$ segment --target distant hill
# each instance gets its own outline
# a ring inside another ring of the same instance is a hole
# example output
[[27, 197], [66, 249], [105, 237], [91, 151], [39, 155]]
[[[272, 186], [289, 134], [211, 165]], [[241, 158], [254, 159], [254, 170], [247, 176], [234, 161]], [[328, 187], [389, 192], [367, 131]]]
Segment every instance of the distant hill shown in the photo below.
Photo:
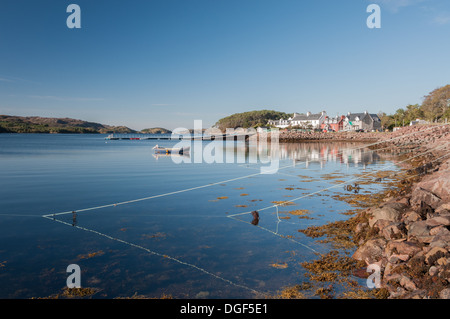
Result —
[[151, 134], [170, 134], [173, 132], [164, 128], [156, 127], [154, 128], [149, 128], [141, 130], [140, 133]]
[[124, 126], [113, 126], [107, 125], [75, 119], [67, 118], [27, 117], [0, 115], [0, 133], [75, 133], [84, 134], [88, 133], [95, 134], [120, 133], [138, 133], [136, 131]]
[[246, 128], [262, 126], [266, 126], [269, 120], [278, 120], [282, 118], [286, 119], [292, 116], [292, 114], [271, 110], [260, 110], [258, 111], [252, 111], [241, 113], [236, 113], [232, 115], [226, 117], [219, 120], [215, 125], [217, 127], [223, 131], [227, 128], [237, 128], [239, 127]]

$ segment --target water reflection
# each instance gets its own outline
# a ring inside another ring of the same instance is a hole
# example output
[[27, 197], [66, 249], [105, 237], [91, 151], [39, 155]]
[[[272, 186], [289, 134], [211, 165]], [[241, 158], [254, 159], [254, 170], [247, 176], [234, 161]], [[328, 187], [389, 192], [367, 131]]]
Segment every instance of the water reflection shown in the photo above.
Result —
[[188, 153], [184, 153], [186, 154], [152, 154], [153, 157], [157, 160], [161, 158], [171, 158], [175, 157], [182, 158], [186, 158], [186, 159], [190, 158], [190, 154]]
[[310, 142], [306, 143], [280, 143], [278, 149], [269, 144], [256, 144], [246, 143], [236, 144], [232, 147], [225, 147], [225, 152], [234, 153], [237, 163], [248, 163], [267, 162], [267, 159], [272, 160], [276, 159], [283, 160], [291, 159], [294, 163], [299, 162], [305, 163], [306, 167], [312, 163], [318, 163], [322, 166], [327, 162], [336, 162], [344, 164], [357, 166], [360, 164], [364, 166], [380, 162], [381, 158], [376, 152], [366, 149], [363, 144], [359, 143], [341, 142]]
[[376, 152], [365, 149], [362, 144], [343, 142], [335, 142], [333, 143], [308, 143], [284, 144], [280, 145], [280, 159], [291, 159], [297, 161], [305, 162], [307, 167], [309, 163], [319, 163], [322, 165], [327, 162], [338, 162], [344, 164], [362, 164], [365, 166], [370, 164], [374, 164], [380, 161], [380, 157]]

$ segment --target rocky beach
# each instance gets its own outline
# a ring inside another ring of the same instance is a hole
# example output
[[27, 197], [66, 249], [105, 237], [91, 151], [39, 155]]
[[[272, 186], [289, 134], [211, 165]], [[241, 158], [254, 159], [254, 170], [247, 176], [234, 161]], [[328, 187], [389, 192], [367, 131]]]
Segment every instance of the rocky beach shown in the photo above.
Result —
[[[346, 220], [316, 227], [310, 227], [300, 231], [311, 237], [333, 242], [342, 248], [350, 249], [351, 253], [346, 253], [339, 255], [335, 251], [323, 256], [319, 260], [306, 264], [306, 268], [314, 269], [314, 276], [331, 274], [330, 270], [340, 272], [344, 269], [347, 276], [351, 274], [360, 278], [376, 278], [373, 270], [378, 271], [376, 289], [369, 289], [365, 287], [344, 294], [344, 298], [421, 299], [450, 299], [450, 125], [431, 125], [409, 126], [390, 133], [379, 132], [365, 133], [318, 133], [280, 132], [280, 141], [289, 142], [308, 140], [348, 140], [369, 142], [368, 147], [393, 159], [402, 169], [390, 187], [381, 193], [366, 197], [348, 197], [347, 200], [359, 201], [360, 206], [366, 208], [358, 210]], [[290, 287], [290, 297], [297, 298], [300, 292]], [[325, 297], [330, 298], [330, 287]], [[380, 174], [378, 180], [384, 179]]]
[[371, 141], [376, 141], [388, 137], [390, 133], [384, 132], [312, 132], [290, 131], [280, 131], [279, 136], [279, 142], [316, 141], [364, 141], [362, 142]]
[[414, 126], [404, 128], [393, 133], [377, 146], [381, 149], [389, 147], [390, 151], [402, 152], [407, 160], [401, 162], [407, 174], [390, 196], [377, 206], [368, 208], [358, 214], [359, 222], [354, 229], [355, 235], [368, 234], [357, 242], [358, 247], [352, 257], [369, 265], [378, 265], [381, 272], [380, 288], [389, 291], [389, 298], [407, 299], [412, 298], [433, 298], [450, 299], [450, 158], [448, 157], [450, 149], [450, 125], [438, 126]]

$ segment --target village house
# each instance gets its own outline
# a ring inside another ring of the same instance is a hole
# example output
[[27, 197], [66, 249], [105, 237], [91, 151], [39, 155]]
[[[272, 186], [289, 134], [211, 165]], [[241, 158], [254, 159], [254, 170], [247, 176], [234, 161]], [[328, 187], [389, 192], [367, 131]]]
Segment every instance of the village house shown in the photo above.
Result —
[[343, 131], [357, 131], [361, 130], [366, 131], [381, 130], [381, 121], [377, 114], [371, 114], [366, 111], [363, 113], [349, 113], [345, 116], [343, 124]]
[[350, 112], [346, 115], [331, 117], [328, 116], [324, 110], [322, 112], [315, 114], [308, 112], [306, 114], [294, 113], [293, 116], [287, 119], [273, 120], [268, 121], [268, 124], [282, 129], [289, 128], [318, 129], [337, 132], [340, 131], [377, 131], [381, 130], [381, 120], [377, 114], [371, 114], [366, 111], [362, 113], [352, 113]]
[[331, 117], [331, 118], [327, 116], [321, 126], [321, 129], [325, 131], [332, 131], [336, 132], [344, 130], [343, 129], [345, 116], [338, 116], [338, 115], [335, 117]]
[[285, 119], [275, 120], [270, 120], [268, 121], [268, 125], [270, 125], [274, 126], [278, 128], [284, 129], [290, 126], [290, 122], [291, 118], [290, 118], [286, 120]]
[[315, 115], [310, 112], [308, 112], [305, 114], [294, 113], [293, 117], [286, 120], [282, 119], [278, 120], [272, 120], [267, 123], [269, 124], [278, 127], [278, 128], [297, 127], [308, 129], [320, 129], [326, 117], [326, 113], [327, 112], [323, 111]]

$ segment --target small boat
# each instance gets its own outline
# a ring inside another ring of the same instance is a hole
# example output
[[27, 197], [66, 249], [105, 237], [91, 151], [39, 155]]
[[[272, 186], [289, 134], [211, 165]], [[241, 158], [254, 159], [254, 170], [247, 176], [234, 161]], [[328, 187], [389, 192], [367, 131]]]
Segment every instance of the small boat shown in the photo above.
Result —
[[160, 147], [157, 145], [152, 148], [155, 152], [157, 154], [181, 154], [188, 153], [190, 148], [191, 147], [174, 148], [170, 148]]
[[108, 135], [105, 139], [110, 140], [119, 140], [119, 138], [114, 136], [114, 134], [112, 134]]

